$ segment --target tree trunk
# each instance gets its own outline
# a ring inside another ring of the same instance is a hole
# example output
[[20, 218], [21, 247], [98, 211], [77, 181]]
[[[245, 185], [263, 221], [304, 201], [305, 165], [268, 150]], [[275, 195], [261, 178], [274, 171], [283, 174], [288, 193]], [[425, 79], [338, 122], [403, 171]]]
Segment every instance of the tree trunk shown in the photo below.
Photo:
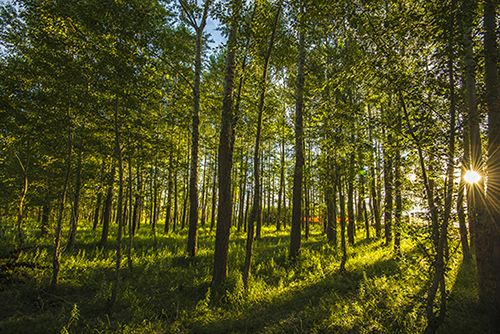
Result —
[[48, 228], [49, 224], [49, 220], [51, 209], [51, 204], [50, 199], [46, 198], [42, 208], [41, 227], [41, 231], [43, 235], [46, 235], [47, 233]]
[[458, 218], [459, 226], [460, 239], [462, 248], [463, 261], [469, 263], [471, 262], [472, 258], [468, 241], [468, 236], [465, 216], [464, 209], [464, 201], [465, 183], [463, 180], [466, 171], [465, 164], [462, 164], [457, 199], [457, 214]]
[[341, 242], [341, 246], [342, 256], [340, 266], [340, 270], [341, 272], [345, 271], [345, 266], [347, 259], [346, 238], [345, 234], [346, 230], [346, 222], [345, 203], [345, 199], [343, 187], [343, 182], [342, 177], [338, 174], [338, 186], [339, 200], [340, 212]]
[[103, 212], [103, 224], [101, 238], [99, 244], [101, 247], [105, 247], [107, 244], [107, 240], [109, 232], [109, 226], [111, 218], [112, 205], [113, 197], [113, 190], [115, 170], [115, 165], [113, 160], [110, 174], [108, 176], [108, 186], [105, 204]]
[[16, 155], [19, 163], [22, 170], [22, 185], [21, 192], [19, 198], [17, 217], [16, 224], [16, 241], [18, 249], [21, 249], [24, 243], [23, 223], [25, 214], [26, 214], [25, 209], [25, 201], [28, 189], [28, 171], [30, 156], [30, 141], [28, 138], [27, 145], [27, 157], [25, 163], [23, 164], [18, 156]]
[[335, 252], [337, 249], [337, 205], [336, 201], [337, 183], [335, 172], [333, 169], [330, 173], [332, 173], [331, 177], [327, 180], [327, 184], [330, 185], [326, 188], [326, 192], [327, 218], [327, 227], [326, 231], [328, 242], [334, 245]]
[[299, 4], [300, 8], [298, 28], [298, 55], [296, 87], [295, 102], [295, 161], [293, 187], [292, 222], [290, 236], [290, 240], [289, 257], [292, 259], [296, 258], [299, 254], [301, 243], [302, 199], [303, 165], [304, 167], [303, 136], [303, 101], [305, 77], [304, 73], [305, 57], [305, 32], [304, 15], [305, 13], [304, 4], [301, 0]]
[[225, 78], [223, 104], [221, 116], [221, 123], [218, 160], [218, 170], [219, 174], [218, 187], [219, 201], [217, 219], [212, 285], [214, 293], [220, 289], [222, 284], [226, 280], [230, 228], [232, 220], [231, 189], [231, 183], [232, 159], [233, 155], [232, 148], [233, 115], [232, 111], [233, 105], [233, 97], [234, 75], [237, 35], [241, 6], [241, 0], [234, 0], [231, 2], [232, 12], [228, 36]]
[[192, 25], [196, 33], [196, 40], [195, 59], [194, 70], [193, 93], [192, 133], [190, 171], [189, 194], [189, 225], [187, 247], [187, 254], [192, 257], [196, 256], [198, 245], [198, 160], [199, 138], [199, 121], [200, 99], [200, 86], [202, 67], [202, 60], [201, 56], [203, 45], [203, 32], [205, 27], [208, 14], [208, 10], [211, 2], [210, 0], [205, 0], [203, 13], [199, 25], [192, 21]]
[[277, 26], [281, 10], [281, 2], [280, 2], [276, 12], [267, 51], [265, 55], [263, 69], [260, 84], [260, 95], [258, 109], [258, 113], [257, 128], [255, 140], [253, 174], [254, 172], [254, 195], [252, 208], [250, 213], [250, 217], [247, 231], [246, 250], [245, 262], [243, 270], [243, 280], [244, 288], [248, 290], [248, 280], [250, 273], [251, 265], [252, 247], [254, 235], [253, 230], [254, 222], [256, 222], [258, 227], [258, 231], [257, 235], [260, 236], [261, 213], [260, 200], [261, 191], [260, 168], [260, 146], [261, 140], [262, 122], [265, 100], [265, 96], [267, 89], [267, 74], [269, 62], [272, 52], [275, 36]]
[[128, 212], [129, 210], [128, 221], [128, 236], [127, 259], [127, 264], [130, 271], [133, 265], [132, 260], [133, 250], [134, 232], [133, 219], [134, 221], [133, 212], [134, 208], [133, 199], [133, 191], [132, 168], [132, 149], [130, 143], [130, 132], [128, 138], [128, 199], [129, 207]]
[[176, 164], [173, 177], [174, 179], [174, 192], [173, 196], [174, 200], [174, 206], [173, 223], [172, 230], [174, 233], [177, 229], [178, 221], [178, 187], [177, 168], [177, 164]]
[[203, 228], [205, 225], [206, 211], [207, 191], [208, 182], [207, 179], [207, 170], [208, 168], [207, 163], [207, 159], [205, 156], [204, 163], [202, 181], [202, 187], [201, 208], [201, 215], [200, 224]]
[[[384, 148], [384, 186], [385, 190], [384, 203], [384, 222], [385, 242], [388, 247], [392, 243], [392, 221], [393, 199], [393, 154], [391, 148]], [[389, 145], [392, 145], [392, 136], [390, 133], [387, 138]]]
[[237, 231], [241, 231], [243, 224], [244, 207], [246, 194], [246, 187], [248, 171], [248, 157], [249, 156], [245, 155], [244, 163], [242, 163], [242, 170], [240, 179], [239, 196], [238, 214]]
[[137, 191], [135, 196], [133, 212], [132, 232], [133, 236], [139, 228], [140, 224], [142, 207], [143, 203], [143, 196], [142, 194], [143, 190], [142, 173], [139, 162], [139, 159], [137, 159], [136, 176], [137, 174]]
[[379, 203], [380, 199], [377, 195], [377, 188], [378, 172], [376, 166], [377, 152], [377, 147], [376, 142], [374, 142], [372, 130], [374, 120], [372, 116], [370, 107], [368, 105], [368, 110], [370, 123], [368, 128], [369, 132], [369, 140], [373, 148], [371, 156], [370, 169], [370, 186], [372, 210], [372, 215], [374, 219], [375, 223], [376, 236], [378, 239], [381, 235], [380, 207]]
[[[445, 204], [441, 226], [437, 220], [433, 224], [433, 230], [439, 229], [435, 243], [437, 245], [434, 263], [432, 282], [428, 292], [426, 306], [427, 326], [425, 330], [426, 333], [435, 333], [437, 329], [445, 319], [446, 311], [446, 299], [447, 297], [445, 283], [445, 250], [447, 243], [448, 225], [451, 211], [454, 179], [455, 128], [456, 116], [455, 83], [453, 66], [454, 62], [453, 51], [453, 35], [455, 18], [451, 13], [448, 39], [448, 71], [450, 102], [450, 124], [446, 176], [445, 185], [446, 191]], [[440, 293], [439, 308], [436, 314], [434, 310], [435, 299], [438, 289]], [[451, 4], [450, 13], [454, 12], [455, 1], [453, 0]], [[431, 202], [434, 197], [430, 197]]]
[[77, 160], [77, 167], [75, 184], [74, 195], [72, 210], [70, 220], [70, 231], [67, 244], [67, 248], [72, 248], [74, 244], [78, 225], [79, 217], [79, 207], [82, 184], [81, 178], [82, 162], [83, 135], [83, 129], [80, 129], [80, 139], [78, 147]]
[[216, 209], [217, 191], [217, 156], [215, 152], [214, 154], [214, 171], [212, 183], [212, 189], [211, 208], [210, 231], [213, 231], [213, 229], [215, 225], [215, 213]]
[[[398, 258], [401, 254], [401, 249], [400, 245], [401, 241], [402, 209], [402, 203], [401, 180], [401, 157], [399, 141], [397, 138], [397, 147], [394, 153], [394, 179], [395, 201], [394, 224], [394, 252]], [[401, 133], [401, 122], [399, 114], [397, 120], [397, 134]]]
[[66, 159], [65, 176], [59, 204], [58, 213], [55, 228], [54, 242], [54, 246], [52, 256], [52, 274], [50, 286], [52, 290], [57, 286], [59, 278], [60, 266], [60, 246], [61, 242], [60, 241], [62, 229], [62, 222], [66, 198], [67, 189], [68, 187], [71, 169], [72, 141], [71, 121], [70, 112], [70, 99], [68, 96], [67, 115], [67, 119], [69, 123], [67, 131], [67, 152]]
[[168, 178], [167, 193], [167, 200], [165, 216], [164, 234], [168, 234], [170, 229], [171, 213], [172, 200], [173, 176], [173, 165], [172, 167], [173, 159], [173, 150], [172, 148], [170, 149], [169, 160]]
[[117, 228], [116, 251], [115, 272], [115, 277], [112, 285], [112, 289], [109, 304], [109, 309], [111, 309], [116, 302], [121, 279], [120, 271], [122, 255], [121, 252], [121, 245], [123, 221], [123, 162], [121, 150], [120, 138], [119, 107], [119, 103], [118, 98], [116, 98], [115, 107], [114, 124], [115, 122], [115, 154], [118, 164], [119, 184], [117, 202], [117, 212], [116, 216]]
[[277, 214], [276, 223], [276, 227], [278, 231], [281, 230], [281, 223], [283, 218], [282, 211], [282, 200], [284, 203], [285, 191], [285, 140], [283, 137], [281, 140], [280, 169], [280, 179], [279, 186]]
[[159, 203], [160, 201], [158, 197], [159, 188], [158, 183], [158, 172], [159, 168], [158, 167], [157, 158], [155, 157], [152, 176], [152, 213], [151, 224], [153, 235], [155, 245], [156, 243], [156, 226], [158, 221], [159, 209]]
[[486, 200], [487, 210], [491, 217], [478, 218], [476, 252], [476, 256], [479, 279], [479, 294], [480, 302], [487, 308], [491, 321], [491, 328], [500, 328], [500, 208], [499, 204], [500, 192], [500, 111], [498, 75], [498, 54], [497, 45], [496, 2], [492, 0], [485, 0], [484, 7], [484, 43], [486, 100], [488, 115], [488, 158], [486, 164], [486, 169], [488, 177], [487, 182]]
[[353, 152], [351, 151], [349, 161], [348, 175], [347, 194], [347, 201], [348, 223], [348, 229], [347, 231], [349, 244], [354, 246], [355, 238], [355, 228], [354, 193], [354, 173], [355, 157]]

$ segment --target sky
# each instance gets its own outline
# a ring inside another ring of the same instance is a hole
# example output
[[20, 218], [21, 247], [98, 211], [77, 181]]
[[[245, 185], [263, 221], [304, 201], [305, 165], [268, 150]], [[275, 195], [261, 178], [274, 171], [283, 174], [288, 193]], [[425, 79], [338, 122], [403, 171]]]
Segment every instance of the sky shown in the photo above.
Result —
[[217, 29], [220, 25], [219, 21], [209, 17], [207, 21], [207, 24], [205, 29], [206, 33], [210, 34], [210, 39], [214, 41], [210, 43], [210, 48], [215, 48], [219, 46], [224, 43], [225, 43], [226, 39]]

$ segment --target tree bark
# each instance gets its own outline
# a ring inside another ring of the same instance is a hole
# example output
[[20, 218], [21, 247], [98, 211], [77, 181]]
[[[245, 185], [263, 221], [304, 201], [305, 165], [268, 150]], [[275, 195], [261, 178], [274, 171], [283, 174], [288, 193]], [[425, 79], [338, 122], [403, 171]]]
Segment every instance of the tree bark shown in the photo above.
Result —
[[173, 165], [172, 167], [173, 161], [173, 150], [171, 147], [169, 155], [168, 179], [167, 192], [167, 200], [165, 216], [164, 234], [168, 234], [170, 230], [171, 212], [172, 203], [173, 173]]
[[52, 290], [57, 286], [59, 278], [60, 266], [60, 253], [61, 251], [60, 246], [61, 242], [60, 242], [62, 227], [62, 222], [66, 198], [67, 189], [68, 187], [71, 170], [72, 141], [71, 121], [70, 110], [70, 99], [68, 96], [67, 115], [68, 123], [69, 121], [67, 132], [67, 150], [65, 172], [65, 176], [61, 193], [57, 218], [55, 228], [54, 242], [54, 246], [52, 256], [52, 274], [50, 286]]
[[[401, 254], [401, 237], [402, 215], [402, 199], [401, 184], [402, 186], [401, 177], [401, 158], [400, 145], [397, 137], [396, 142], [397, 146], [394, 153], [394, 182], [395, 200], [394, 223], [394, 251], [396, 256], [399, 257]], [[397, 134], [401, 133], [401, 123], [400, 114], [397, 117]]]
[[173, 178], [174, 186], [174, 192], [173, 196], [174, 202], [174, 207], [173, 220], [172, 231], [176, 233], [178, 222], [178, 183], [177, 172], [178, 174], [177, 168], [177, 164], [175, 164], [174, 168], [174, 174]]
[[218, 169], [219, 173], [218, 188], [219, 200], [216, 231], [212, 285], [214, 292], [218, 291], [225, 280], [227, 275], [227, 270], [228, 252], [230, 228], [232, 220], [231, 189], [231, 181], [232, 161], [233, 155], [232, 148], [233, 114], [232, 109], [233, 103], [234, 74], [237, 33], [241, 7], [241, 0], [232, 0], [231, 5], [232, 11], [227, 44], [227, 53], [224, 92], [221, 120], [218, 160]]
[[41, 227], [41, 231], [43, 235], [47, 234], [47, 230], [49, 225], [49, 220], [51, 209], [51, 204], [50, 199], [47, 198], [44, 203], [42, 209]]
[[349, 244], [354, 246], [355, 238], [355, 228], [354, 193], [354, 173], [355, 157], [352, 151], [349, 158], [348, 178], [347, 191], [347, 201], [348, 223], [348, 229], [347, 231]]
[[[392, 241], [392, 221], [393, 199], [393, 155], [392, 148], [384, 148], [384, 186], [385, 190], [384, 203], [384, 222], [385, 242], [388, 247]], [[392, 146], [392, 135], [390, 134], [387, 136], [388, 140], [388, 144]]]
[[82, 171], [82, 159], [83, 137], [83, 129], [80, 129], [80, 139], [78, 147], [77, 160], [77, 167], [75, 185], [73, 203], [71, 215], [70, 220], [70, 231], [67, 244], [67, 248], [72, 248], [74, 244], [76, 236], [79, 218], [79, 211], [80, 197], [82, 185], [81, 175]]
[[212, 183], [211, 212], [210, 227], [210, 231], [213, 231], [213, 229], [215, 225], [215, 214], [216, 210], [217, 192], [217, 156], [215, 152], [214, 154], [214, 171]]
[[[281, 137], [281, 142], [280, 165], [280, 178], [279, 185], [278, 202], [276, 222], [276, 228], [279, 232], [281, 229], [281, 223], [283, 218], [282, 211], [282, 200], [284, 203], [285, 191], [285, 139]], [[284, 128], [284, 123], [283, 126]]]
[[492, 0], [484, 0], [484, 44], [486, 103], [488, 112], [488, 158], [486, 162], [487, 180], [487, 187], [485, 199], [486, 207], [490, 217], [478, 218], [476, 252], [476, 258], [479, 277], [479, 296], [481, 304], [485, 306], [488, 311], [492, 328], [500, 328], [500, 206], [498, 205], [500, 196], [500, 112], [498, 75], [498, 63], [496, 11], [496, 2]]
[[127, 261], [128, 269], [131, 270], [133, 263], [132, 261], [134, 236], [134, 228], [133, 223], [134, 219], [133, 215], [134, 215], [133, 211], [134, 207], [133, 198], [133, 190], [132, 167], [132, 149], [130, 143], [130, 134], [129, 132], [127, 144], [128, 148], [128, 198], [128, 212], [129, 210], [128, 219], [128, 238], [127, 257]]
[[[203, 45], [203, 32], [205, 27], [211, 0], [205, 0], [203, 12], [200, 23], [197, 25], [195, 21], [191, 23], [196, 33], [196, 42], [194, 71], [193, 92], [193, 104], [192, 127], [191, 159], [190, 170], [189, 195], [189, 226], [187, 246], [187, 254], [192, 257], [196, 256], [198, 245], [198, 203], [198, 159], [199, 137], [199, 121], [200, 99], [200, 86], [202, 67], [202, 61], [201, 56]], [[189, 15], [188, 9], [184, 11]]]
[[115, 275], [112, 287], [111, 295], [109, 303], [109, 309], [111, 309], [117, 300], [118, 292], [120, 286], [121, 278], [120, 272], [122, 255], [121, 250], [121, 245], [123, 221], [123, 163], [120, 140], [121, 133], [120, 132], [119, 109], [119, 101], [116, 96], [114, 117], [115, 129], [115, 154], [118, 164], [118, 175], [119, 177], [117, 203], [117, 212], [116, 216], [117, 228], [116, 251], [115, 266]]
[[244, 207], [246, 194], [246, 187], [248, 171], [248, 156], [245, 154], [244, 162], [242, 162], [240, 181], [239, 194], [238, 214], [237, 231], [241, 231], [243, 224]]
[[106, 196], [105, 205], [103, 211], [103, 222], [101, 238], [99, 244], [101, 247], [105, 247], [107, 244], [107, 240], [109, 232], [109, 226], [111, 218], [112, 211], [113, 191], [114, 181], [115, 165], [113, 160], [110, 173], [108, 176], [108, 187]]
[[338, 179], [337, 186], [338, 184], [339, 201], [340, 211], [341, 243], [341, 248], [342, 254], [340, 266], [340, 270], [341, 272], [345, 271], [345, 267], [347, 259], [346, 232], [346, 222], [345, 203], [345, 199], [343, 187], [343, 182], [342, 177], [338, 174]]
[[304, 73], [305, 57], [305, 29], [304, 18], [305, 10], [303, 1], [299, 0], [299, 8], [298, 39], [298, 56], [296, 86], [295, 107], [295, 162], [293, 184], [292, 222], [291, 227], [290, 238], [289, 257], [294, 260], [299, 254], [301, 243], [302, 202], [302, 193], [303, 171], [304, 162], [303, 141], [303, 101], [305, 77]]

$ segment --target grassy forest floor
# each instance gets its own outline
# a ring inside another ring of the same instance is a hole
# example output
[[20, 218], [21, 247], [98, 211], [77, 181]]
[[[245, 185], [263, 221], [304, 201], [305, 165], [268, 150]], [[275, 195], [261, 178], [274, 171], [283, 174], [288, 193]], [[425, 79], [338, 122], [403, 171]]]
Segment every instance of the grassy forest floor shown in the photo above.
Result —
[[[185, 257], [185, 231], [167, 236], [158, 232], [155, 241], [148, 226], [143, 226], [136, 237], [132, 271], [128, 270], [124, 259], [119, 299], [111, 314], [107, 314], [106, 302], [110, 295], [114, 263], [114, 247], [112, 234], [107, 250], [96, 247], [101, 233], [83, 226], [79, 231], [78, 241], [74, 249], [65, 251], [61, 261], [61, 285], [54, 291], [49, 290], [51, 242], [50, 237], [41, 237], [37, 231], [27, 231], [27, 245], [37, 245], [22, 252], [18, 260], [33, 266], [10, 268], [3, 259], [0, 263], [0, 333], [99, 333], [114, 332], [137, 333], [420, 333], [425, 326], [424, 307], [428, 273], [428, 265], [422, 251], [407, 239], [403, 243], [403, 257], [395, 260], [392, 250], [384, 246], [381, 240], [364, 239], [360, 230], [355, 246], [349, 247], [346, 273], [338, 272], [340, 258], [326, 242], [320, 227], [313, 228], [309, 240], [303, 242], [299, 262], [291, 263], [287, 258], [290, 231], [275, 232], [274, 227], [264, 228], [262, 239], [255, 243], [253, 273], [248, 294], [244, 292], [241, 279], [241, 270], [244, 259], [245, 234], [234, 232], [231, 237], [227, 294], [219, 300], [210, 300], [210, 286], [214, 239], [214, 233], [200, 229], [199, 255], [193, 259]], [[449, 307], [445, 324], [440, 328], [440, 333], [483, 333], [489, 330], [483, 326], [486, 322], [477, 306], [477, 283], [475, 267], [460, 263], [461, 254], [455, 253], [451, 262], [447, 285], [449, 292]], [[10, 231], [4, 227], [1, 233], [1, 257], [5, 257], [12, 248]]]

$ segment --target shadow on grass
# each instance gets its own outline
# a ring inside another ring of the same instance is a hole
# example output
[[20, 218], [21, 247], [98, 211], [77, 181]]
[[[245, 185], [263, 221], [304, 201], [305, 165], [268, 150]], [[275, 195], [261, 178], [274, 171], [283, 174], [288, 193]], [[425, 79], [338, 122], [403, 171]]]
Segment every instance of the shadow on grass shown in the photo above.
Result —
[[448, 309], [446, 319], [444, 323], [438, 331], [440, 333], [494, 333], [493, 329], [488, 328], [488, 320], [487, 313], [482, 311], [478, 299], [478, 283], [476, 267], [474, 261], [468, 263], [462, 262], [458, 271], [456, 281], [449, 295], [448, 302]]
[[[282, 332], [287, 332], [295, 325], [305, 328], [312, 327], [312, 323], [308, 325], [304, 322], [318, 322], [330, 315], [326, 312], [321, 312], [322, 299], [326, 297], [332, 303], [347, 298], [355, 298], [358, 292], [359, 287], [364, 278], [364, 274], [371, 278], [383, 275], [394, 275], [400, 272], [397, 261], [391, 258], [381, 260], [363, 268], [347, 272], [335, 272], [328, 275], [319, 281], [303, 288], [284, 293], [270, 302], [264, 302], [251, 307], [244, 312], [240, 317], [213, 322], [205, 325], [195, 324], [191, 331], [195, 333], [220, 333], [231, 332], [244, 333], [265, 332], [270, 331], [270, 326], [281, 326], [282, 321], [287, 328], [274, 328], [273, 331]], [[300, 319], [300, 313], [307, 308], [315, 316], [304, 319]], [[278, 319], [281, 324], [276, 324]], [[301, 324], [293, 324], [294, 321]]]

